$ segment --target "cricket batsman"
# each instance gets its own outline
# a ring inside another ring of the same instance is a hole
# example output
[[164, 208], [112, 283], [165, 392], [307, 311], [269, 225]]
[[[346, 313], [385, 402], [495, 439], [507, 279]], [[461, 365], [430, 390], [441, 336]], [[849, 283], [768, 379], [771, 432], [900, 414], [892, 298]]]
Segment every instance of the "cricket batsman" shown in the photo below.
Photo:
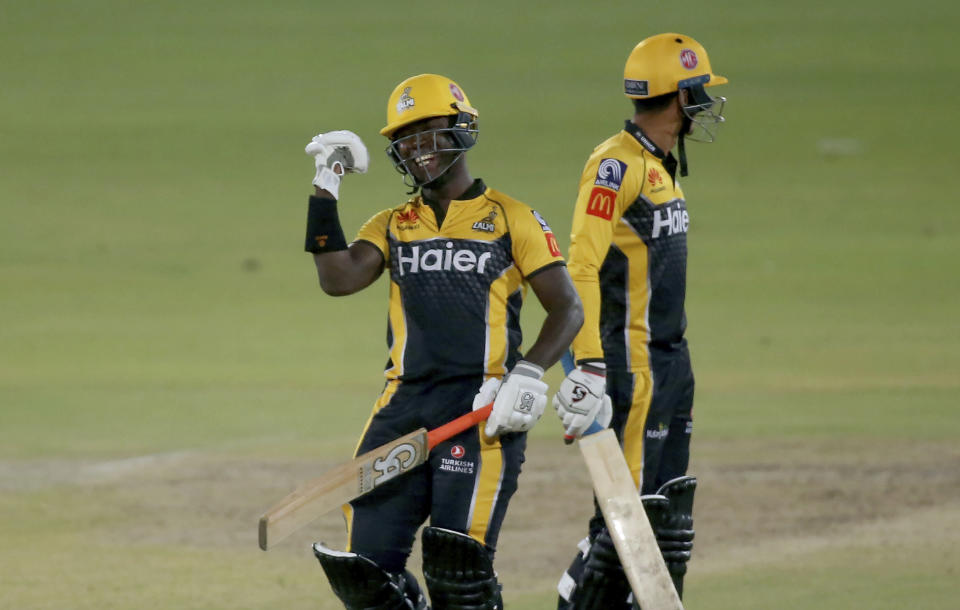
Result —
[[[572, 225], [569, 270], [584, 307], [585, 323], [573, 342], [574, 366], [553, 399], [561, 420], [570, 412], [582, 410], [609, 397], [613, 407], [612, 423], [679, 595], [694, 539], [692, 509], [696, 479], [687, 474], [692, 426], [694, 381], [686, 338], [685, 296], [688, 229], [691, 221], [679, 179], [688, 175], [685, 140], [714, 141], [726, 98], [711, 95], [707, 90], [728, 80], [713, 73], [706, 49], [695, 40], [683, 34], [665, 33], [642, 40], [628, 56], [624, 70], [624, 94], [633, 101], [634, 113], [623, 129], [597, 146], [589, 157], [581, 176]], [[630, 589], [602, 516], [598, 509], [574, 560], [559, 582], [558, 609], [602, 610], [631, 608]]]
[[[501, 588], [492, 564], [498, 537], [511, 497], [517, 489], [528, 431], [541, 416], [548, 398], [542, 375], [568, 348], [583, 321], [581, 305], [549, 224], [538, 212], [470, 175], [465, 158], [478, 139], [478, 113], [457, 83], [440, 75], [422, 74], [404, 80], [390, 93], [382, 135], [390, 141], [385, 152], [410, 189], [407, 199], [372, 216], [348, 244], [336, 213], [343, 175], [367, 171], [368, 150], [357, 135], [348, 131], [321, 132], [305, 147], [315, 160], [314, 195], [310, 196], [305, 249], [313, 254], [321, 288], [330, 295], [348, 295], [368, 287], [383, 273], [389, 275], [386, 382], [361, 435], [355, 456], [423, 427], [431, 429], [492, 402], [494, 407], [488, 421], [435, 446], [427, 462], [344, 506], [348, 538], [345, 552], [317, 543], [313, 549], [336, 595], [348, 609], [427, 609], [426, 597], [406, 565], [419, 526], [430, 520], [422, 535], [423, 573], [433, 609], [502, 609]], [[528, 285], [547, 313], [535, 342], [522, 354], [519, 315]]]

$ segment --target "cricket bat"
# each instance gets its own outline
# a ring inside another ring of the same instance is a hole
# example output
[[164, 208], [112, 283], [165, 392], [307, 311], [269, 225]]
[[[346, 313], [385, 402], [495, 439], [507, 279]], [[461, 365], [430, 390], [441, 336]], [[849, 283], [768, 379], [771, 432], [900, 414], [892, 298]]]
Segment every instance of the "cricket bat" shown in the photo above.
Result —
[[321, 476], [303, 483], [262, 515], [259, 521], [259, 547], [265, 551], [315, 519], [366, 493], [425, 462], [431, 449], [440, 443], [486, 420], [492, 411], [493, 402], [486, 406], [466, 414], [433, 430], [421, 428], [335, 467]]
[[636, 600], [643, 610], [683, 610], [683, 606], [664, 562], [629, 469], [613, 430], [605, 429], [599, 432], [583, 436], [578, 443], [591, 477], [596, 498]]

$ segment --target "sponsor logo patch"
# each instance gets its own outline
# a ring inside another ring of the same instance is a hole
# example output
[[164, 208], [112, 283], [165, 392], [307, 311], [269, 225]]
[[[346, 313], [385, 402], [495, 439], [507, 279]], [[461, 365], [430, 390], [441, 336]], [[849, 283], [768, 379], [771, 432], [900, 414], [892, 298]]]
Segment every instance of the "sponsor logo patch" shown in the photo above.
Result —
[[614, 191], [618, 191], [620, 187], [627, 168], [626, 164], [616, 159], [610, 158], [604, 158], [599, 164], [596, 177], [594, 184], [605, 187]]
[[532, 210], [532, 212], [544, 232], [550, 232], [552, 231], [546, 221], [536, 210]]
[[548, 247], [549, 251], [552, 256], [558, 257], [562, 256], [559, 248], [558, 243], [553, 233], [549, 232], [544, 234]]
[[661, 235], [670, 236], [677, 234], [684, 234], [688, 232], [690, 221], [688, 211], [682, 208], [678, 200], [654, 210], [651, 234], [651, 238], [655, 239], [660, 237]]
[[655, 168], [651, 168], [648, 173], [648, 180], [652, 186], [663, 185], [663, 180], [662, 176], [659, 171]]
[[646, 96], [648, 95], [648, 81], [644, 80], [639, 80], [625, 79], [624, 83], [625, 87], [625, 94], [629, 95]]
[[669, 433], [669, 429], [662, 424], [660, 424], [657, 430], [647, 429], [646, 432], [646, 438], [654, 440], [661, 440], [666, 439]]
[[586, 213], [610, 221], [613, 215], [616, 197], [616, 192], [600, 186], [595, 186], [592, 190], [589, 197]]
[[444, 471], [469, 475], [475, 474], [475, 466], [474, 462], [467, 460], [453, 459], [445, 457], [442, 457], [439, 469]]
[[456, 445], [451, 448], [451, 456], [458, 459], [462, 458], [465, 454], [465, 448], [461, 445]]
[[434, 248], [418, 245], [397, 247], [395, 258], [398, 272], [401, 277], [407, 274], [440, 271], [474, 272], [482, 275], [492, 254], [491, 252], [483, 252], [478, 254], [468, 249], [455, 249], [453, 242], [446, 242], [443, 247]]
[[410, 95], [411, 87], [405, 88], [397, 102], [396, 107], [397, 113], [399, 114], [415, 106], [415, 100]]
[[415, 210], [410, 210], [407, 212], [401, 212], [397, 214], [397, 219], [398, 223], [412, 223], [417, 222], [419, 218]]
[[697, 67], [698, 63], [698, 58], [696, 53], [690, 49], [686, 48], [680, 51], [680, 61], [684, 68], [691, 70]]
[[544, 218], [535, 210], [531, 211], [543, 230], [548, 249], [552, 256], [559, 257], [562, 255], [561, 254], [558, 243], [551, 229]]
[[449, 88], [454, 98], [461, 102], [464, 102], [465, 98], [462, 92], [456, 84], [450, 82]]
[[415, 210], [412, 209], [407, 212], [401, 212], [396, 215], [397, 224], [399, 230], [407, 230], [419, 228], [419, 217]]

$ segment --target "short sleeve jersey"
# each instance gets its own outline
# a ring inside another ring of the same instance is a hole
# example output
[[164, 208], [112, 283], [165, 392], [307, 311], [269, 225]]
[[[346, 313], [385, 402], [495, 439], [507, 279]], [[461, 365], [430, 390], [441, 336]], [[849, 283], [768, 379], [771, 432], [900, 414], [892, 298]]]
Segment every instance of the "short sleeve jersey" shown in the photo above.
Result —
[[381, 252], [390, 275], [388, 329], [389, 360], [385, 372], [386, 378], [407, 381], [471, 375], [503, 376], [519, 359], [522, 336], [519, 320], [526, 279], [554, 265], [564, 264], [555, 236], [541, 215], [526, 205], [477, 181], [467, 194], [472, 199], [452, 200], [440, 227], [433, 211], [419, 196], [399, 206], [376, 214], [361, 228], [356, 239], [371, 244]]
[[649, 366], [649, 345], [671, 350], [682, 342], [686, 324], [684, 308], [689, 217], [682, 191], [675, 179], [676, 162], [672, 156], [661, 150], [628, 120], [625, 129], [597, 146], [587, 161], [581, 177], [572, 228], [569, 267], [571, 276], [584, 304], [585, 322], [573, 345], [575, 358], [579, 360], [603, 358], [611, 369], [625, 370]]

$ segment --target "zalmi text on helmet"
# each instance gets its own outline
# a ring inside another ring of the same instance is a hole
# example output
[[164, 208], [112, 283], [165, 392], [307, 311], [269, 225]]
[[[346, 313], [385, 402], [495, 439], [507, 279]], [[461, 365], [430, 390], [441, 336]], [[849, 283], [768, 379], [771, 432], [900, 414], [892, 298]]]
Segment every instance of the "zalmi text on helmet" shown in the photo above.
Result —
[[486, 252], [478, 255], [471, 250], [463, 249], [453, 250], [453, 242], [447, 242], [444, 249], [437, 248], [423, 249], [419, 246], [411, 246], [408, 254], [402, 245], [397, 248], [397, 265], [400, 276], [410, 273], [416, 273], [434, 271], [447, 271], [474, 272], [482, 274], [492, 253]]
[[397, 102], [396, 107], [397, 112], [400, 113], [414, 106], [415, 106], [415, 101], [409, 94], [412, 87], [406, 87]]

